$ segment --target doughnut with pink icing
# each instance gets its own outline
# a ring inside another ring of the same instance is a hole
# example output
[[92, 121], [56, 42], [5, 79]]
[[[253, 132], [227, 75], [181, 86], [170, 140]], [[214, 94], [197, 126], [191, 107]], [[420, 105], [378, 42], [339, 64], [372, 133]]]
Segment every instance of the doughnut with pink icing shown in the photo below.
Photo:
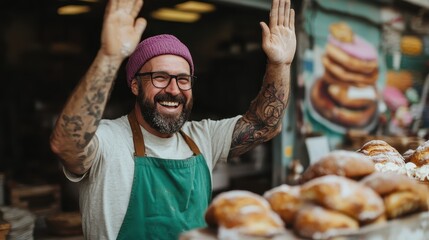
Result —
[[336, 39], [332, 36], [328, 36], [328, 42], [336, 47], [340, 49], [349, 55], [358, 59], [369, 61], [377, 60], [377, 52], [373, 46], [368, 42], [355, 34], [353, 40], [354, 41], [350, 43], [344, 42], [342, 42]]

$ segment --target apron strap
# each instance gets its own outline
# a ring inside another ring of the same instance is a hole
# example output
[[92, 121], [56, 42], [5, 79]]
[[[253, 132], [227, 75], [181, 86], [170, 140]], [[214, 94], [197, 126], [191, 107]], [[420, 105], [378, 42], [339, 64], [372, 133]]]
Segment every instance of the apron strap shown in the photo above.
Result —
[[143, 136], [138, 122], [136, 116], [134, 109], [128, 115], [128, 119], [130, 124], [133, 136], [133, 139], [135, 151], [134, 155], [142, 157], [145, 156], [145, 148]]
[[198, 147], [192, 139], [188, 136], [181, 130], [179, 131], [182, 136], [185, 140], [185, 141], [188, 145], [194, 154], [195, 156], [201, 154], [201, 153]]
[[[132, 110], [128, 115], [128, 120], [129, 120], [133, 136], [133, 139], [135, 151], [134, 155], [137, 156], [141, 156], [141, 157], [145, 156], [145, 148], [143, 136], [134, 110]], [[180, 129], [180, 133], [194, 154], [195, 156], [201, 154], [201, 153], [198, 147], [194, 141], [181, 130]]]

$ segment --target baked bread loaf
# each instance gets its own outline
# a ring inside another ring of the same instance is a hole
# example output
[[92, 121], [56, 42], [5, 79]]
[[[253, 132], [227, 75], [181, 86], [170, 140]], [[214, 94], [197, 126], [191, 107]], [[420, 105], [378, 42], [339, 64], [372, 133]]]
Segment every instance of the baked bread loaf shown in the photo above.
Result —
[[304, 203], [300, 195], [300, 186], [290, 186], [286, 184], [283, 184], [268, 191], [263, 194], [264, 198], [267, 199], [270, 204], [272, 209], [278, 214], [286, 225], [287, 226], [292, 226], [296, 213], [303, 205]]
[[301, 185], [301, 195], [303, 199], [316, 203], [328, 209], [338, 211], [351, 217], [361, 222], [371, 222], [378, 218], [385, 211], [382, 198], [372, 189], [358, 182], [341, 176], [331, 175], [326, 175], [309, 181]]
[[358, 150], [356, 151], [362, 153], [370, 157], [374, 162], [375, 163], [380, 163], [384, 164], [389, 163], [393, 163], [401, 167], [405, 165], [405, 161], [401, 154], [393, 147], [386, 142], [382, 140], [371, 140], [366, 143]]
[[424, 165], [429, 164], [429, 141], [426, 141], [426, 142], [416, 148], [415, 150], [409, 158], [409, 162], [411, 162], [415, 164], [416, 166], [420, 167]]
[[242, 235], [267, 237], [279, 234], [285, 232], [284, 224], [279, 216], [275, 212], [271, 210], [269, 203], [261, 196], [248, 191], [236, 190], [222, 193], [215, 197], [205, 213], [205, 219], [208, 225], [214, 227], [218, 227], [218, 232], [219, 238], [223, 239], [227, 236]]
[[315, 163], [309, 166], [304, 172], [302, 176], [301, 181], [303, 183], [318, 177], [328, 175], [336, 175], [354, 179], [359, 179], [374, 172], [375, 170], [374, 164], [372, 160], [367, 156], [361, 153], [356, 152], [352, 151], [342, 150], [335, 150], [322, 157]]
[[389, 219], [398, 217], [419, 211], [425, 211], [428, 209], [429, 199], [429, 193], [426, 188], [426, 187], [420, 184], [415, 180], [404, 175], [393, 172], [376, 172], [362, 179], [360, 183], [371, 188], [382, 197], [383, 197], [386, 211], [386, 215]]
[[322, 207], [313, 205], [309, 205], [298, 211], [295, 220], [293, 229], [296, 234], [302, 237], [314, 239], [328, 239], [339, 235], [346, 232], [358, 230], [359, 224], [356, 220], [346, 215], [336, 211], [326, 209]]

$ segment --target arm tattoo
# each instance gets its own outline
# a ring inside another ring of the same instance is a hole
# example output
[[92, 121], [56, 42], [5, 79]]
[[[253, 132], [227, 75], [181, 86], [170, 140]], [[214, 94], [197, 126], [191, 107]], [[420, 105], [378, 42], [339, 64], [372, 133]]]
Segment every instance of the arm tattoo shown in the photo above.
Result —
[[100, 122], [108, 99], [112, 90], [115, 76], [116, 76], [116, 68], [112, 66], [106, 66], [104, 72], [101, 66], [94, 66], [83, 79], [74, 92], [66, 106], [60, 119], [58, 126], [62, 133], [58, 135], [64, 140], [63, 144], [70, 146], [62, 150], [61, 156], [65, 160], [77, 163], [82, 171], [89, 168], [93, 157], [98, 147], [98, 141], [94, 136]]
[[287, 99], [285, 96], [283, 87], [277, 89], [273, 83], [264, 85], [264, 86], [256, 99], [252, 102], [249, 110], [237, 123], [234, 129], [230, 152], [230, 156], [237, 156], [246, 152], [255, 146], [261, 143], [269, 140], [277, 134], [276, 129], [280, 128], [284, 110], [287, 105]]

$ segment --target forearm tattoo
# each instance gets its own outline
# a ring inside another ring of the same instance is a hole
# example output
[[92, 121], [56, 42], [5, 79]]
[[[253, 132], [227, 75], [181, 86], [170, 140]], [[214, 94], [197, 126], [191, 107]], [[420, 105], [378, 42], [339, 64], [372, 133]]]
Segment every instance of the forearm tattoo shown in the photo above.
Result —
[[62, 153], [63, 157], [70, 159], [79, 159], [81, 170], [87, 169], [85, 161], [91, 157], [95, 152], [98, 145], [97, 140], [91, 141], [100, 122], [108, 99], [112, 90], [116, 71], [114, 67], [109, 66], [107, 72], [96, 68], [85, 77], [90, 79], [92, 74], [96, 75], [93, 80], [85, 79], [87, 84], [83, 83], [76, 89], [64, 110], [59, 123], [62, 138], [71, 145]]
[[250, 108], [247, 112], [237, 123], [234, 130], [233, 135], [230, 153], [230, 156], [237, 156], [246, 152], [255, 146], [272, 138], [277, 134], [276, 130], [280, 127], [284, 111], [287, 105], [287, 98], [283, 86], [276, 88], [274, 83], [264, 85], [256, 99], [252, 101]]

